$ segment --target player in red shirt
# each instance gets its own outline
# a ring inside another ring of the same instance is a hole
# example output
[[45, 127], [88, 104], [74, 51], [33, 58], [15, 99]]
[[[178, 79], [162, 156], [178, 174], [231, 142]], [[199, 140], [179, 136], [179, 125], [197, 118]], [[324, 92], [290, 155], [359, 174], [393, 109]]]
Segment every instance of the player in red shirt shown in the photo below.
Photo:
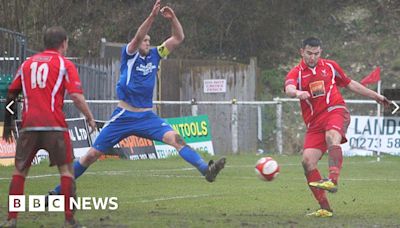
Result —
[[[302, 164], [304, 168], [306, 179], [314, 196], [322, 208], [308, 215], [320, 217], [331, 217], [333, 214], [326, 196], [324, 190], [331, 192], [337, 192], [338, 179], [342, 164], [343, 159], [340, 144], [347, 141], [345, 134], [350, 121], [350, 115], [338, 87], [345, 87], [351, 91], [361, 95], [375, 100], [380, 104], [389, 106], [390, 101], [383, 96], [363, 86], [357, 82], [349, 78], [335, 61], [320, 58], [321, 52], [321, 41], [316, 38], [312, 37], [304, 40], [300, 51], [302, 58], [301, 62], [296, 66], [287, 74], [285, 82], [285, 92], [290, 97], [300, 99], [301, 108], [304, 121], [307, 127], [304, 142], [304, 147]], [[328, 151], [329, 169], [329, 179], [322, 179], [317, 167], [318, 162], [326, 151]]]
[[[25, 179], [33, 159], [39, 149], [44, 149], [49, 152], [50, 166], [57, 165], [61, 176], [61, 191], [65, 198], [65, 226], [80, 227], [73, 217], [73, 213], [69, 208], [69, 198], [75, 196], [75, 185], [72, 164], [74, 158], [71, 141], [62, 109], [63, 107], [65, 90], [67, 90], [76, 107], [85, 115], [90, 126], [94, 129], [95, 125], [93, 116], [85, 100], [77, 70], [73, 63], [64, 57], [68, 47], [67, 35], [64, 29], [60, 27], [51, 27], [45, 31], [44, 40], [46, 50], [31, 57], [22, 63], [8, 91], [7, 104], [14, 100], [21, 91], [24, 98], [22, 116], [22, 125], [16, 148], [15, 167], [10, 186], [9, 195], [23, 195]], [[11, 130], [13, 126], [12, 115], [6, 110], [3, 138], [8, 141], [12, 140]], [[16, 226], [17, 212], [9, 212], [7, 222], [2, 226], [9, 227]]]

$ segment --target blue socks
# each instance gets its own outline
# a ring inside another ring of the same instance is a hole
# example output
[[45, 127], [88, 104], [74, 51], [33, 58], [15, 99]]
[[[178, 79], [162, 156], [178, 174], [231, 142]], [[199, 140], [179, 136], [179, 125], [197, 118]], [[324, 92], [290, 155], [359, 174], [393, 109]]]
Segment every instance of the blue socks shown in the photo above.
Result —
[[188, 146], [184, 146], [179, 152], [179, 155], [186, 161], [197, 168], [202, 174], [204, 176], [208, 168], [208, 164], [202, 159], [198, 153]]
[[[76, 160], [73, 164], [74, 172], [75, 179], [77, 179], [79, 177], [86, 171], [87, 167], [82, 166], [79, 161], [80, 160]], [[59, 185], [53, 190], [58, 194], [62, 193], [61, 192], [61, 186]]]

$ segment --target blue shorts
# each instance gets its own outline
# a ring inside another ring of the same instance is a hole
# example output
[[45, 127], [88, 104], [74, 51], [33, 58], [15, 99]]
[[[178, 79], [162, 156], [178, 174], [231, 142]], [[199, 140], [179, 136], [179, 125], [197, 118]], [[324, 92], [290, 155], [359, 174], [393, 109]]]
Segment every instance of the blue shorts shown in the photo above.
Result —
[[112, 115], [110, 120], [106, 123], [98, 136], [95, 141], [93, 145], [94, 148], [103, 153], [105, 153], [115, 145], [123, 139], [129, 136], [133, 135], [145, 138], [152, 140], [162, 141], [164, 134], [169, 131], [173, 131], [173, 128], [168, 124], [161, 118], [152, 111], [140, 112], [133, 112], [117, 107], [114, 111]]

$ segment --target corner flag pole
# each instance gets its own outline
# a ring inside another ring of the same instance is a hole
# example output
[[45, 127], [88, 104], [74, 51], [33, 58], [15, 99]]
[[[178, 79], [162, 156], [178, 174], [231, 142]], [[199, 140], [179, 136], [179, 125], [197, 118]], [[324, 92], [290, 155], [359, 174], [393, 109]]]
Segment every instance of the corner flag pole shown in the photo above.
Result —
[[[380, 162], [381, 148], [380, 149], [381, 141], [381, 137], [379, 133], [378, 135], [378, 141], [380, 145], [378, 145], [377, 150], [377, 162]], [[377, 104], [377, 111], [378, 123], [380, 123], [383, 125], [383, 120], [382, 123], [381, 122], [381, 106], [378, 102]], [[380, 94], [381, 94], [381, 80], [378, 81], [377, 89], [377, 93]], [[380, 126], [380, 128], [383, 127], [383, 126]]]

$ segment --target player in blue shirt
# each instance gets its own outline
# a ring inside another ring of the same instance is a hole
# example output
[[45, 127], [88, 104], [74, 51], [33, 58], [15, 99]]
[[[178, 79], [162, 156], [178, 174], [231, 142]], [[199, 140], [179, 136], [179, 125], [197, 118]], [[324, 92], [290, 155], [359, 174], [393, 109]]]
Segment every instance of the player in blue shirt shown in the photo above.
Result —
[[[198, 153], [188, 146], [179, 134], [173, 130], [171, 126], [158, 116], [152, 111], [153, 103], [152, 104], [153, 93], [158, 67], [161, 59], [165, 57], [179, 45], [183, 41], [184, 37], [183, 29], [173, 10], [169, 7], [164, 7], [160, 10], [160, 0], [157, 0], [150, 15], [142, 24], [139, 28], [135, 36], [127, 46], [123, 47], [121, 57], [120, 79], [117, 85], [117, 94], [120, 101], [113, 113], [110, 120], [106, 123], [87, 154], [74, 163], [74, 173], [76, 178], [82, 175], [89, 166], [93, 163], [103, 154], [121, 140], [131, 135], [135, 135], [153, 140], [161, 141], [176, 148], [182, 158], [197, 168], [207, 181], [213, 182], [220, 170], [224, 168], [225, 162], [225, 158], [221, 158], [214, 162], [212, 159], [208, 164], [200, 157]], [[159, 46], [155, 48], [150, 48], [150, 36], [148, 35], [149, 30], [159, 11], [165, 19], [170, 20], [172, 28], [172, 36]], [[58, 186], [49, 194], [60, 194], [60, 187]]]

